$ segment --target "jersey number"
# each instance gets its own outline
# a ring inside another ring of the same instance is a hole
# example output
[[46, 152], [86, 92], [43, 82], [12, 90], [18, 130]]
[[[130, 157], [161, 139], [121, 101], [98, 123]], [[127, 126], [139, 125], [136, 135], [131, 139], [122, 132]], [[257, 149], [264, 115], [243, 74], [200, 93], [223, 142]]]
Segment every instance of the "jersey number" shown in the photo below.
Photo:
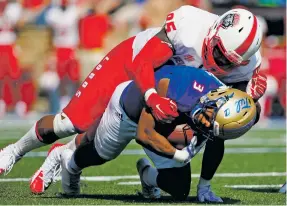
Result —
[[166, 31], [168, 32], [176, 30], [176, 25], [175, 27], [174, 21], [172, 21], [174, 17], [174, 13], [171, 13], [167, 16], [166, 21]]
[[199, 84], [195, 81], [194, 80], [193, 88], [198, 91], [201, 92], [203, 92], [204, 88], [204, 86], [200, 84]]

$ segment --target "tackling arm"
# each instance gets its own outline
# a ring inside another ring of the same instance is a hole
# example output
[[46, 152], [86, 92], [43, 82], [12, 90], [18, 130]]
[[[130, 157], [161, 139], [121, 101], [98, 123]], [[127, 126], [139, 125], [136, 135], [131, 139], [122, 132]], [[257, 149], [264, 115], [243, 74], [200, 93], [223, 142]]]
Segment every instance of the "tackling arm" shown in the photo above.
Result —
[[171, 58], [173, 54], [173, 48], [167, 36], [164, 27], [162, 30], [148, 41], [142, 49], [136, 56], [133, 60], [131, 67], [127, 68], [127, 71], [130, 77], [135, 80], [140, 89], [143, 94], [150, 89], [155, 88], [154, 70], [164, 64], [167, 60]]
[[157, 121], [168, 122], [172, 120], [178, 116], [176, 105], [168, 99], [161, 98], [157, 93], [155, 89], [155, 85], [154, 70], [164, 64], [167, 60], [171, 58], [173, 54], [173, 48], [167, 37], [166, 32], [164, 27], [162, 30], [148, 41], [138, 54], [134, 58], [131, 65], [127, 68], [127, 72], [130, 77], [135, 80], [136, 83], [144, 95], [146, 103], [151, 109], [153, 115]]

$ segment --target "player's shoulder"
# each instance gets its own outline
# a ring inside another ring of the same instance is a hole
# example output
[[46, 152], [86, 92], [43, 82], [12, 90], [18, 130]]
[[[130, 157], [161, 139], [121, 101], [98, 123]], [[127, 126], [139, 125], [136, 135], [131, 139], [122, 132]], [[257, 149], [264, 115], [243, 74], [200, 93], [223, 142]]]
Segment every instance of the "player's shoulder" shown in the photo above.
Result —
[[212, 74], [204, 70], [193, 67], [181, 65], [167, 65], [162, 67], [159, 71], [159, 77], [156, 79], [161, 78], [165, 78], [165, 77], [170, 79], [170, 85], [173, 85], [173, 87], [179, 87], [183, 88], [187, 87], [192, 83], [196, 82], [199, 83], [204, 86], [212, 85], [216, 84], [217, 85], [223, 85], [223, 83], [216, 77]]
[[[178, 9], [172, 12], [168, 17], [166, 22], [166, 26], [167, 34], [169, 38], [178, 50], [183, 46], [187, 47], [191, 47], [195, 46], [198, 42], [203, 40], [202, 35], [207, 33], [207, 32], [210, 27], [218, 17], [218, 16], [214, 14], [204, 10], [191, 6], [183, 6]], [[168, 24], [174, 24], [172, 26]]]
[[188, 14], [199, 13], [209, 15], [216, 15], [208, 11], [201, 9], [200, 8], [188, 5], [183, 5], [185, 6], [181, 6], [178, 10], [179, 10], [184, 13]]
[[189, 19], [198, 23], [199, 23], [202, 21], [209, 20], [209, 19], [213, 20], [218, 18], [218, 15], [215, 14], [205, 10], [195, 7], [187, 5], [185, 5], [174, 11], [176, 13], [178, 13], [181, 18], [178, 19]]

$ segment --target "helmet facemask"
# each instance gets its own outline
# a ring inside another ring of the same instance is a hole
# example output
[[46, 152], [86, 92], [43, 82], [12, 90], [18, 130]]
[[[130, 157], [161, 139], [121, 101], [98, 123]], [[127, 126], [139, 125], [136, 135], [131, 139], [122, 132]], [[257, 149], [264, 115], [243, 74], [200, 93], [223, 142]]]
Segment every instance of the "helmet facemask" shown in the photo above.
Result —
[[[198, 115], [202, 114], [210, 123], [210, 127], [206, 127], [205, 125], [201, 124], [198, 122], [190, 122], [190, 124], [195, 124], [196, 130], [196, 132], [209, 139], [212, 140], [214, 136], [218, 136], [219, 134], [219, 130], [218, 123], [215, 121], [218, 110], [227, 102], [229, 97], [227, 96], [219, 97], [218, 99], [212, 100], [210, 100], [206, 95], [202, 97], [198, 103], [199, 104], [201, 109], [195, 114]], [[211, 117], [205, 114], [208, 109], [213, 109], [213, 113]], [[186, 114], [190, 117], [194, 114], [191, 113], [190, 114]]]

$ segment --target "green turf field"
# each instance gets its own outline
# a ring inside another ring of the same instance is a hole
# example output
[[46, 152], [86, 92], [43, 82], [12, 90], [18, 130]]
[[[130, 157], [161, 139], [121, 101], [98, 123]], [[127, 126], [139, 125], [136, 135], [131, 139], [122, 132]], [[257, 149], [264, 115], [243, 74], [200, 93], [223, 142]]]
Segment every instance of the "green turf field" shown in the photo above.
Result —
[[[278, 193], [279, 186], [285, 182], [286, 162], [285, 143], [286, 135], [284, 130], [271, 131], [269, 130], [262, 130], [260, 131], [251, 131], [243, 137], [237, 140], [229, 141], [226, 145], [226, 153], [222, 163], [219, 168], [216, 176], [212, 182], [212, 186], [216, 194], [223, 198], [225, 204], [264, 205], [286, 205], [286, 196]], [[70, 205], [74, 204], [78, 205], [99, 204], [115, 205], [128, 204], [160, 204], [164, 205], [174, 203], [167, 194], [163, 193], [163, 198], [157, 201], [147, 201], [136, 194], [140, 189], [139, 180], [135, 165], [137, 160], [145, 155], [139, 154], [129, 155], [125, 153], [115, 160], [99, 167], [89, 168], [82, 173], [86, 180], [82, 182], [82, 195], [76, 198], [64, 198], [60, 195], [61, 189], [60, 181], [50, 187], [46, 194], [36, 196], [31, 194], [29, 190], [28, 178], [33, 174], [43, 161], [45, 157], [32, 157], [36, 155], [43, 155], [42, 151], [47, 151], [47, 147], [36, 150], [16, 164], [12, 171], [6, 176], [0, 178], [0, 205], [11, 204], [16, 205], [20, 204], [51, 205]], [[176, 204], [199, 204], [196, 201], [196, 187], [201, 166], [202, 152], [192, 160], [192, 187], [188, 201]], [[25, 132], [25, 129], [9, 130], [11, 129], [0, 129], [0, 148], [1, 148], [14, 141]], [[141, 152], [140, 147], [134, 142], [128, 146], [126, 152]]]

